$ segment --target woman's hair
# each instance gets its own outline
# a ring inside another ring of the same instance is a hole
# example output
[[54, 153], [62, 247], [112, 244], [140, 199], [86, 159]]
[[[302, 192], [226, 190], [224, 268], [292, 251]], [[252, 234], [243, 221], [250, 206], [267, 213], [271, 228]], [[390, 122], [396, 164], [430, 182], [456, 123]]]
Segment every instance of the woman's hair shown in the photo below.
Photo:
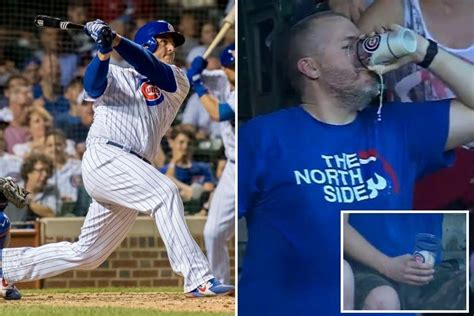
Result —
[[169, 134], [169, 139], [174, 140], [179, 134], [183, 134], [188, 137], [192, 144], [195, 140], [195, 133], [194, 128], [190, 125], [177, 125], [172, 128], [170, 133]]
[[28, 175], [29, 174], [34, 170], [34, 167], [37, 162], [41, 162], [46, 166], [47, 170], [48, 178], [52, 176], [53, 170], [53, 163], [50, 157], [42, 153], [33, 152], [24, 158], [24, 161], [21, 167], [20, 173], [22, 178], [26, 183]]
[[39, 106], [32, 106], [26, 110], [25, 120], [24, 125], [29, 126], [32, 115], [35, 114], [39, 115], [44, 120], [45, 124], [46, 131], [47, 131], [52, 127], [53, 123], [53, 118], [49, 112], [44, 108]]

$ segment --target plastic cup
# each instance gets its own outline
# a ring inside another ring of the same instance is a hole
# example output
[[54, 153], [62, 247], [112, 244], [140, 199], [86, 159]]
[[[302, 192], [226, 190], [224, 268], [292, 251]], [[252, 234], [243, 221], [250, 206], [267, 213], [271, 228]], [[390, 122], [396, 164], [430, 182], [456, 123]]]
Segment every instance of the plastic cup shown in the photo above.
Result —
[[349, 46], [348, 53], [354, 65], [359, 68], [363, 67], [368, 68], [369, 66], [389, 64], [395, 60], [415, 52], [417, 47], [416, 34], [408, 29], [404, 28], [394, 32], [389, 32], [357, 40]]
[[426, 263], [433, 265], [435, 264], [437, 254], [439, 253], [441, 242], [440, 244], [440, 239], [436, 236], [431, 234], [425, 233], [418, 233], [416, 237], [415, 249], [413, 254], [417, 262]]

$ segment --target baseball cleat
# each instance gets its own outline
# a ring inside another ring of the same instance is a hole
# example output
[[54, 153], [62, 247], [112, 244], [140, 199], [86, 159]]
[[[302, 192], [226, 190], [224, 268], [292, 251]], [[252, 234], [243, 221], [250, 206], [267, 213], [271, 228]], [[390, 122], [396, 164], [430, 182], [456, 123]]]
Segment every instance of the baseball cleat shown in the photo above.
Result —
[[12, 284], [8, 284], [7, 282], [2, 279], [1, 289], [0, 294], [5, 300], [17, 300], [21, 299], [22, 295], [20, 291], [16, 288], [16, 286]]
[[233, 294], [235, 290], [234, 286], [228, 285], [223, 284], [214, 278], [213, 278], [200, 286], [194, 290], [190, 292], [186, 293], [186, 296], [191, 297], [208, 297], [212, 296], [231, 295]]

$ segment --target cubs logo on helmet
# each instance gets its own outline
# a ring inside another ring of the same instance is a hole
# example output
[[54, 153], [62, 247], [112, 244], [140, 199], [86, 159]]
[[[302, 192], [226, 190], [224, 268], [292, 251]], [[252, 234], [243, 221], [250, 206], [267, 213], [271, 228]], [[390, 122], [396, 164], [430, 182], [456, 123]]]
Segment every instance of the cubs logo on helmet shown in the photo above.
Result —
[[164, 97], [160, 89], [155, 85], [151, 84], [149, 80], [145, 79], [142, 79], [140, 83], [140, 91], [144, 97], [147, 105], [150, 106], [155, 106], [161, 103], [164, 99]]

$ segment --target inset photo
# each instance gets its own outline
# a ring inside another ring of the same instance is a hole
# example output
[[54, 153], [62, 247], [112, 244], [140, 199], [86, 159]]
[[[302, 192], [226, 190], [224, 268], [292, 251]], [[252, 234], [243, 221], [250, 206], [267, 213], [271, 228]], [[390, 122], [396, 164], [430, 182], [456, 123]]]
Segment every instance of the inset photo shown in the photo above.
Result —
[[341, 313], [353, 313], [371, 311], [391, 312], [444, 313], [469, 312], [469, 247], [467, 241], [469, 222], [468, 211], [341, 211]]

